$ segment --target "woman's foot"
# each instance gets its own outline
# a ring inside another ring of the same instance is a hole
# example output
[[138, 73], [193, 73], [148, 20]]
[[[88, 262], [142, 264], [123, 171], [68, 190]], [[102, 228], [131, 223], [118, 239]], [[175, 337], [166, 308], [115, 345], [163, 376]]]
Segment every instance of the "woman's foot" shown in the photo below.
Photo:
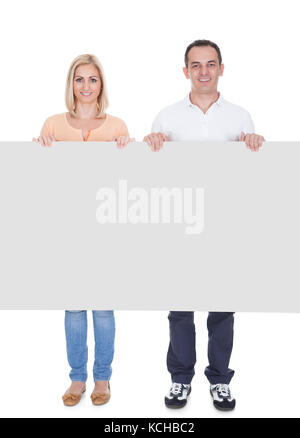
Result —
[[82, 394], [85, 392], [86, 388], [85, 382], [75, 381], [73, 382], [72, 382], [70, 386], [65, 393], [62, 398], [65, 406], [74, 406], [80, 402]]
[[108, 402], [110, 398], [110, 385], [108, 381], [95, 381], [95, 386], [93, 391], [91, 395], [91, 399], [94, 405], [100, 405], [104, 404]]

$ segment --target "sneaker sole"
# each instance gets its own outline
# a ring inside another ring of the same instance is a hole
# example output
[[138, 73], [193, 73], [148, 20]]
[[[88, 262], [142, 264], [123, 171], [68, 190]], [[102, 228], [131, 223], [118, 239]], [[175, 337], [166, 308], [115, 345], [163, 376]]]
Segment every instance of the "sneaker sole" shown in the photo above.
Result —
[[217, 410], [224, 411], [231, 411], [235, 409], [236, 404], [231, 408], [221, 407], [215, 404], [213, 397], [212, 391], [210, 389], [210, 393], [213, 400], [213, 405]]
[[165, 402], [165, 406], [168, 408], [173, 409], [178, 409], [182, 408], [186, 406], [187, 401], [184, 402], [186, 403], [179, 405], [171, 404], [167, 404], [166, 400]]
[[213, 404], [216, 409], [222, 411], [231, 411], [235, 409], [235, 405], [233, 408], [223, 408], [218, 406], [214, 404]]

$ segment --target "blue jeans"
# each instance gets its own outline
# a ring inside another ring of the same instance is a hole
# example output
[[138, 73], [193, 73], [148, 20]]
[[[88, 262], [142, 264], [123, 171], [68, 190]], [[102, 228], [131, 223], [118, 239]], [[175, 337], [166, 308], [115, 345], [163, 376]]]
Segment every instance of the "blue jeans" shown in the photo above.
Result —
[[[65, 326], [67, 353], [68, 361], [71, 368], [70, 377], [72, 381], [80, 381], [85, 382], [87, 379], [87, 362], [88, 358], [87, 335], [87, 310], [80, 311], [65, 311]], [[93, 371], [94, 381], [109, 381], [112, 371], [111, 364], [113, 359], [114, 351], [115, 325], [114, 315], [113, 311], [103, 311], [93, 310], [94, 337], [95, 341], [95, 355]]]

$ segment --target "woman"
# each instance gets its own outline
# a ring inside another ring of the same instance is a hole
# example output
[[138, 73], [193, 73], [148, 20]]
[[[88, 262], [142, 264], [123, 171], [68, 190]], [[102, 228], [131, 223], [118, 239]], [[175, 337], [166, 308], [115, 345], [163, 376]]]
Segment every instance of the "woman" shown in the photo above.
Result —
[[[51, 146], [53, 141], [116, 141], [118, 147], [125, 147], [130, 140], [127, 128], [124, 122], [118, 118], [108, 115], [105, 111], [108, 105], [106, 86], [102, 68], [98, 60], [94, 55], [79, 55], [72, 63], [68, 73], [66, 87], [66, 99], [67, 113], [55, 115], [47, 119], [38, 138], [33, 140], [44, 146]], [[71, 369], [70, 376], [72, 383], [63, 396], [63, 401], [66, 406], [73, 406], [77, 404], [86, 388], [85, 383], [87, 379], [87, 311], [65, 311], [65, 325], [67, 352], [68, 359]], [[115, 328], [113, 311], [94, 311], [93, 316], [95, 343], [95, 357], [93, 371], [95, 386], [91, 396], [93, 404], [98, 405], [105, 403], [110, 399], [110, 389], [109, 380], [111, 376], [111, 364], [113, 359]]]

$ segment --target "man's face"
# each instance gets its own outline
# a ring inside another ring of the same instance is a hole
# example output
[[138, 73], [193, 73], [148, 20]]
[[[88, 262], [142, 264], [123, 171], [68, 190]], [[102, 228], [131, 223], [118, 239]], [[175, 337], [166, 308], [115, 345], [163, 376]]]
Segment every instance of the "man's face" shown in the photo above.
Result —
[[216, 50], [210, 46], [204, 46], [202, 47], [193, 47], [188, 54], [188, 68], [184, 67], [183, 70], [186, 78], [191, 80], [193, 90], [204, 94], [216, 92], [218, 83], [219, 76], [223, 76], [224, 65], [219, 64], [218, 56]]

